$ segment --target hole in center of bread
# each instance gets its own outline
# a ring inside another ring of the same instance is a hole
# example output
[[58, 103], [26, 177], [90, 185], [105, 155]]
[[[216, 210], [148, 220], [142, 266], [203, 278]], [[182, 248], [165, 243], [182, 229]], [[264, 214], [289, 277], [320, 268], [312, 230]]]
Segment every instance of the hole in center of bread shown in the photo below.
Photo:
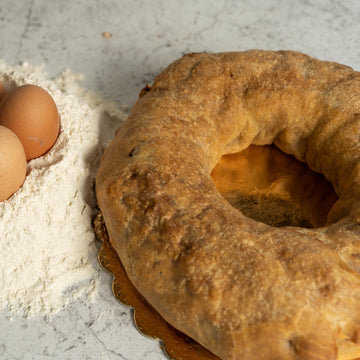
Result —
[[231, 205], [239, 210], [248, 217], [275, 227], [291, 226], [311, 228], [324, 226], [327, 222], [327, 216], [332, 206], [338, 198], [330, 182], [325, 179], [323, 175], [313, 172], [305, 163], [301, 163], [292, 156], [286, 154], [274, 146], [252, 146], [239, 153], [224, 155], [212, 171], [211, 176], [213, 181], [222, 195]]

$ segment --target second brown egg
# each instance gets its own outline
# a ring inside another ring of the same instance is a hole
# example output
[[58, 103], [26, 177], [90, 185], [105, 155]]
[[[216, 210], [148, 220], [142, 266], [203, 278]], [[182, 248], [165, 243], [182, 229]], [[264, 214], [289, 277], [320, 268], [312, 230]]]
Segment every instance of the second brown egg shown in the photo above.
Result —
[[0, 104], [0, 124], [12, 130], [18, 137], [21, 141], [24, 147], [27, 160], [36, 158], [46, 153], [54, 144], [59, 134], [60, 122], [58, 110], [54, 100], [48, 92], [39, 86], [27, 84], [17, 87], [6, 95]]

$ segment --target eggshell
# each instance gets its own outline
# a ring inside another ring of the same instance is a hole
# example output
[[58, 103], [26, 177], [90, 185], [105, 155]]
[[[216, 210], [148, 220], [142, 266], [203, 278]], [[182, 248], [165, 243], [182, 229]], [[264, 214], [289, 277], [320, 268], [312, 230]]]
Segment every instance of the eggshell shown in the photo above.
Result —
[[9, 128], [19, 137], [24, 147], [27, 160], [36, 158], [46, 153], [54, 144], [58, 136], [60, 125], [60, 120], [56, 104], [50, 94], [39, 86], [27, 84], [17, 87], [6, 95], [0, 104], [0, 124]]
[[14, 132], [7, 128], [0, 125], [0, 201], [3, 201], [7, 199], [20, 188], [24, 181], [25, 180], [27, 163], [24, 149], [21, 142]]

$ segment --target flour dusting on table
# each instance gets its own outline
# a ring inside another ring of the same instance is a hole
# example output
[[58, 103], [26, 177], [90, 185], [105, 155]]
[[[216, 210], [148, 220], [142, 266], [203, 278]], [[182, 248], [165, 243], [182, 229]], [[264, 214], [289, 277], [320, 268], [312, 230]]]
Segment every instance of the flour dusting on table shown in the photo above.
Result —
[[46, 155], [28, 162], [26, 179], [22, 187], [9, 199], [0, 203], [0, 310], [32, 316], [40, 314], [56, 313], [62, 309], [73, 299], [80, 296], [85, 296], [91, 301], [96, 298], [99, 278], [99, 271], [96, 260], [98, 251], [92, 225], [92, 219], [96, 211], [96, 202], [94, 192], [94, 182], [101, 155], [103, 151], [126, 116], [114, 103], [107, 102], [97, 95], [82, 88], [79, 84], [81, 77], [66, 70], [54, 79], [49, 79], [42, 66], [36, 67], [25, 63], [16, 67], [10, 67], [0, 61], [0, 80], [8, 91], [17, 86], [28, 83], [40, 86], [49, 92], [56, 102], [61, 119], [61, 127], [59, 136], [54, 146]]

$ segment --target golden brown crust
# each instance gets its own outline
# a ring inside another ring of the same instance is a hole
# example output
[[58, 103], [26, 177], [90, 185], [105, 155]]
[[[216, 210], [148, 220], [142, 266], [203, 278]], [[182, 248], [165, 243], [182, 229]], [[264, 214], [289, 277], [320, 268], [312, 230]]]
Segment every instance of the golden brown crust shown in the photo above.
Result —
[[[360, 74], [343, 65], [315, 60], [303, 54], [283, 51], [254, 51], [238, 53], [204, 54], [189, 54], [172, 64], [156, 78], [152, 87], [144, 91], [103, 156], [97, 178], [97, 197], [113, 247], [118, 253], [130, 279], [141, 293], [167, 321], [209, 349], [221, 358], [226, 360], [349, 359], [360, 356], [358, 337], [360, 326], [360, 206], [360, 101]], [[223, 154], [239, 152], [251, 144], [264, 145], [271, 143], [309, 165], [314, 170], [323, 174], [332, 183], [339, 199], [331, 209], [326, 227], [311, 229], [294, 227], [276, 228], [245, 217], [222, 197], [211, 180], [210, 172]]]

